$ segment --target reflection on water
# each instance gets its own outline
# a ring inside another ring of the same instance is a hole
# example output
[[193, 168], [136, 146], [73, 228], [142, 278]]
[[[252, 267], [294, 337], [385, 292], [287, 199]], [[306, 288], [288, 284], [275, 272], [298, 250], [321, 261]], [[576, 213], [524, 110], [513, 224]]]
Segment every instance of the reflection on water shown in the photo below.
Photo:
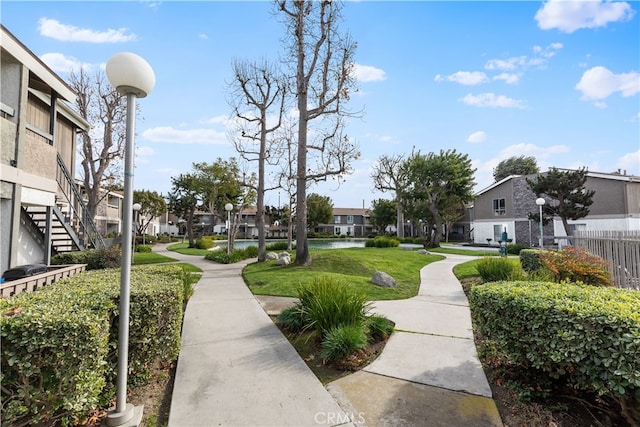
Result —
[[[335, 249], [344, 248], [365, 247], [365, 243], [366, 239], [348, 239], [308, 239], [308, 245], [309, 249]], [[258, 242], [256, 238], [255, 240], [236, 240], [234, 243], [234, 249], [243, 249], [249, 246], [258, 246]], [[271, 240], [267, 239], [266, 244], [268, 245], [275, 242], [286, 242], [286, 240]], [[218, 245], [222, 248], [226, 248], [226, 242], [219, 242]]]

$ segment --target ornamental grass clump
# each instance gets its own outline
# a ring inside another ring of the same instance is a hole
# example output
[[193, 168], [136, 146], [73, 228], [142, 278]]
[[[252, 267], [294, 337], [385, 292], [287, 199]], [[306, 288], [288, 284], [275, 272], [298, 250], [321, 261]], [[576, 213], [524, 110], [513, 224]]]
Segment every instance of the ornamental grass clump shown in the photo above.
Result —
[[479, 260], [476, 266], [477, 271], [485, 282], [490, 282], [508, 280], [520, 279], [521, 273], [519, 266], [511, 262], [508, 258], [496, 257], [484, 257], [483, 259]]
[[301, 310], [308, 321], [307, 327], [315, 329], [324, 336], [336, 327], [347, 325], [363, 325], [371, 308], [371, 303], [367, 301], [365, 295], [355, 291], [339, 280], [326, 276], [319, 276], [310, 282], [299, 287], [298, 291]]
[[331, 329], [325, 336], [321, 345], [322, 349], [321, 354], [322, 358], [329, 361], [334, 361], [342, 359], [353, 353], [366, 347], [368, 342], [368, 338], [365, 332], [363, 325], [343, 325]]

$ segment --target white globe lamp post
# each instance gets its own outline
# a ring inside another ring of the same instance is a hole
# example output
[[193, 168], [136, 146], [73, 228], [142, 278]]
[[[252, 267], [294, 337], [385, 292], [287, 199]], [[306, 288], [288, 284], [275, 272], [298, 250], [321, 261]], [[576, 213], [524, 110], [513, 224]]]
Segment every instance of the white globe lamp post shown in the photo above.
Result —
[[225, 209], [227, 212], [227, 254], [230, 255], [231, 251], [231, 245], [230, 238], [231, 230], [230, 213], [234, 206], [230, 203], [226, 203], [228, 204], [225, 204]]
[[544, 198], [540, 198], [536, 199], [536, 201], [537, 206], [538, 204], [539, 210], [539, 246], [541, 250], [543, 247], [543, 206], [544, 206], [546, 202]]
[[142, 418], [143, 407], [126, 403], [127, 387], [130, 283], [131, 269], [133, 190], [133, 175], [134, 167], [136, 99], [145, 97], [151, 92], [155, 85], [155, 75], [150, 65], [142, 58], [134, 53], [122, 52], [112, 56], [107, 63], [106, 72], [109, 82], [122, 95], [127, 95], [127, 109], [125, 153], [123, 216], [122, 249], [119, 325], [117, 378], [116, 385], [116, 409], [108, 413], [106, 423], [108, 427], [123, 426], [138, 426]]

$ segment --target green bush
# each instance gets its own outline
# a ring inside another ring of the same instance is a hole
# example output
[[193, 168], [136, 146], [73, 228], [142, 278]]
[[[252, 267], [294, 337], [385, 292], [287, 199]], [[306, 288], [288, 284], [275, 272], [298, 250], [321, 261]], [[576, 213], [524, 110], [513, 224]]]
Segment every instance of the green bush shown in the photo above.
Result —
[[61, 423], [70, 425], [72, 421], [98, 405], [105, 382], [106, 357], [108, 349], [109, 319], [107, 311], [114, 308], [106, 299], [96, 296], [103, 306], [90, 308], [72, 300], [79, 292], [75, 292], [64, 299], [54, 299], [33, 304], [27, 293], [20, 294], [10, 301], [2, 301], [2, 311], [6, 313], [8, 308], [13, 307], [13, 311], [21, 310], [18, 314], [10, 316], [3, 315], [1, 321], [2, 421], [8, 425], [49, 425], [57, 418]]
[[540, 257], [541, 250], [535, 249], [524, 249], [519, 252], [520, 263], [523, 270], [528, 273], [534, 273], [540, 270], [543, 266]]
[[216, 245], [212, 239], [205, 237], [198, 239], [195, 242], [195, 248], [207, 250], [212, 248]]
[[[2, 359], [2, 419], [8, 423], [33, 425], [59, 419], [62, 424], [70, 425], [74, 418], [85, 413], [99, 402], [105, 402], [113, 395], [118, 345], [118, 316], [120, 271], [116, 269], [104, 269], [79, 274], [32, 293], [22, 293], [8, 300], [0, 300], [0, 308], [4, 314], [10, 307], [17, 315], [1, 317]], [[183, 300], [182, 268], [175, 265], [160, 266], [138, 266], [131, 270], [129, 352], [129, 383], [134, 385], [144, 383], [149, 377], [152, 364], [156, 359], [166, 363], [176, 359], [179, 351]]]
[[372, 315], [367, 318], [365, 322], [365, 326], [367, 331], [367, 334], [372, 342], [383, 340], [389, 337], [393, 332], [395, 325], [395, 323], [385, 317], [381, 315]]
[[225, 264], [235, 263], [247, 259], [254, 258], [258, 256], [258, 248], [255, 246], [249, 246], [244, 249], [236, 249], [230, 255], [225, 251], [214, 251], [205, 255], [205, 259], [216, 262], [220, 263]]
[[523, 244], [508, 244], [507, 247], [507, 253], [511, 255], [518, 255], [520, 254], [522, 250], [531, 248], [527, 245]]
[[135, 252], [140, 253], [148, 253], [152, 252], [152, 247], [148, 245], [139, 245], [135, 247]]
[[280, 242], [274, 242], [267, 245], [266, 246], [266, 250], [269, 251], [283, 251], [288, 249], [288, 244], [285, 240]]
[[519, 270], [517, 265], [509, 261], [509, 258], [497, 257], [485, 257], [477, 262], [476, 267], [477, 271], [485, 282], [490, 282], [499, 281], [518, 278]]
[[501, 282], [471, 288], [469, 300], [475, 322], [485, 337], [498, 343], [499, 347], [517, 364], [557, 380], [564, 380], [570, 387], [611, 397], [617, 400], [629, 418], [629, 410], [640, 403], [640, 293], [635, 291], [564, 283], [517, 282], [509, 283]]
[[377, 247], [381, 248], [392, 247], [398, 247], [400, 243], [400, 240], [387, 236], [378, 236], [373, 239], [369, 239], [365, 241], [365, 247]]
[[371, 303], [366, 301], [366, 296], [354, 290], [344, 283], [328, 276], [320, 276], [305, 284], [299, 286], [298, 292], [301, 309], [305, 317], [309, 319], [308, 327], [314, 328], [323, 336], [331, 330], [340, 326], [349, 325], [358, 325], [362, 326], [371, 307]]
[[362, 325], [341, 325], [329, 330], [326, 334], [321, 345], [321, 356], [325, 359], [330, 361], [339, 360], [349, 355], [358, 350], [365, 348], [368, 342], [367, 336]]
[[93, 249], [82, 251], [71, 252], [54, 255], [51, 259], [51, 264], [54, 265], [77, 264], [86, 264], [86, 270], [92, 270], [110, 268], [118, 268], [121, 264], [121, 247], [118, 245], [112, 247], [103, 249]]
[[540, 254], [541, 260], [548, 271], [553, 275], [556, 282], [568, 281], [575, 282], [580, 282], [591, 285], [602, 286], [614, 286], [608, 269], [608, 265], [606, 261], [600, 257], [589, 253], [581, 248], [569, 247], [560, 251], [544, 251]]

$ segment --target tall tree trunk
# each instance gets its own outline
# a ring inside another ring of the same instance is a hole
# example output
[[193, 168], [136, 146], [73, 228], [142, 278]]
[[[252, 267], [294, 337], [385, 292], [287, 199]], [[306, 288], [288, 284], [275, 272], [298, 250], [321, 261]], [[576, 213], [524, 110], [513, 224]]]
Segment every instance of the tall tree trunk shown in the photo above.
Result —
[[298, 52], [297, 53], [297, 73], [296, 77], [297, 91], [297, 103], [299, 112], [297, 166], [296, 187], [296, 253], [295, 264], [299, 266], [305, 266], [309, 264], [311, 260], [308, 248], [307, 235], [307, 215], [306, 194], [307, 172], [307, 140], [308, 122], [309, 118], [308, 113], [308, 91], [305, 70], [305, 15], [298, 12], [295, 30], [296, 34]]

